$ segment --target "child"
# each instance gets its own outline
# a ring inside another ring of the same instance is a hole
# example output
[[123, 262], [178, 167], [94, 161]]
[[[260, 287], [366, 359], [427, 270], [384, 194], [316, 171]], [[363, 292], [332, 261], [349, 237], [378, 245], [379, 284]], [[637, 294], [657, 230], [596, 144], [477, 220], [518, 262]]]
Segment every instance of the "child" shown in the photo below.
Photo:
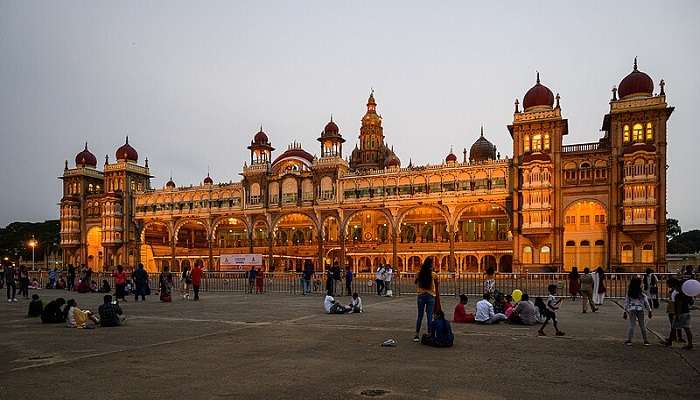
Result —
[[466, 313], [465, 307], [468, 302], [468, 297], [464, 294], [460, 294], [460, 301], [455, 307], [454, 311], [453, 322], [458, 323], [474, 323], [474, 313]]
[[452, 347], [454, 337], [449, 322], [444, 317], [444, 313], [441, 309], [435, 312], [435, 319], [430, 324], [430, 334], [423, 334], [421, 341], [422, 344], [434, 347]]
[[38, 298], [40, 297], [36, 294], [32, 294], [32, 299], [29, 305], [28, 313], [27, 317], [32, 318], [41, 316], [43, 309], [43, 302]]
[[37, 279], [35, 278], [34, 278], [31, 283], [29, 287], [31, 289], [36, 290], [41, 289], [41, 287]]
[[505, 298], [505, 302], [503, 305], [503, 313], [507, 316], [505, 317], [510, 318], [514, 308], [513, 303], [512, 304], [513, 299], [511, 295], [506, 295]]
[[350, 304], [349, 303], [350, 313], [359, 313], [363, 312], [363, 310], [362, 301], [357, 292], [352, 293], [352, 300]]
[[545, 318], [546, 310], [546, 306], [542, 298], [543, 297], [536, 297], [535, 300], [534, 304], [536, 309], [536, 318], [537, 322], [541, 323], [544, 322]]
[[556, 316], [556, 312], [559, 308], [559, 304], [561, 303], [562, 299], [557, 300], [555, 296], [557, 289], [557, 284], [550, 284], [548, 287], [549, 294], [548, 299], [546, 304], [545, 315], [545, 320], [542, 325], [538, 332], [539, 336], [545, 336], [544, 328], [546, 327], [550, 319], [552, 320], [556, 332], [556, 336], [564, 336], [565, 333], [559, 330], [557, 321]]
[[[669, 289], [668, 299], [666, 310], [670, 324], [671, 330], [675, 330], [675, 339], [680, 343], [686, 343], [683, 337], [681, 329], [674, 329], [673, 325], [675, 318], [675, 304], [674, 302], [677, 292], [676, 288], [678, 284], [678, 280], [672, 277], [667, 280], [667, 285]], [[669, 337], [673, 336], [672, 333]]]

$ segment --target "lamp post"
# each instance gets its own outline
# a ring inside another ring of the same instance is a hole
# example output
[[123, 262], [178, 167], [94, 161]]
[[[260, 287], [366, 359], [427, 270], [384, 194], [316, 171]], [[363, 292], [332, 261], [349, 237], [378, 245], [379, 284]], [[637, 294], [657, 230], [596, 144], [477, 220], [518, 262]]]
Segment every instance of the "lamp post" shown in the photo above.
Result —
[[32, 251], [32, 271], [36, 270], [35, 269], [35, 248], [37, 244], [37, 242], [34, 238], [34, 236], [32, 236], [32, 238], [29, 242], [29, 246], [31, 247]]

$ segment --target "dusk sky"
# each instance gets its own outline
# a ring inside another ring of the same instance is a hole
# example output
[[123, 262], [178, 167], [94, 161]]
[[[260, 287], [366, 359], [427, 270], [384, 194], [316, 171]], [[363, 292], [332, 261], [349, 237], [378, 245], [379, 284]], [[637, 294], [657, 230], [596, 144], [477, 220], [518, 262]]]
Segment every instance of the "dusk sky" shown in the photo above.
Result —
[[677, 107], [668, 124], [668, 216], [679, 219], [683, 230], [700, 228], [697, 130], [692, 122], [700, 101], [700, 2], [694, 1], [507, 2], [314, 1], [295, 2], [239, 1], [0, 1], [0, 133], [2, 140], [0, 187], [0, 227], [14, 221], [58, 219], [64, 159], [71, 166], [86, 140], [102, 167], [106, 153], [112, 161], [126, 134], [142, 160], [148, 157], [155, 187], [162, 187], [171, 173], [177, 185], [199, 184], [209, 171], [216, 182], [239, 181], [243, 163], [250, 158], [246, 146], [262, 124], [278, 154], [294, 140], [314, 154], [320, 153], [317, 138], [332, 113], [346, 139], [345, 156], [354, 148], [370, 88], [374, 88], [387, 140], [404, 164], [440, 163], [453, 145], [458, 156], [478, 138], [480, 126], [504, 157], [513, 153], [506, 125], [513, 121], [513, 105], [535, 82], [535, 71], [540, 71], [542, 83], [560, 95], [563, 114], [570, 122], [565, 144], [598, 141], [603, 117], [609, 110], [610, 91], [631, 71], [634, 57], [638, 56], [640, 69], [652, 77], [657, 92], [659, 80], [665, 79], [668, 104]]

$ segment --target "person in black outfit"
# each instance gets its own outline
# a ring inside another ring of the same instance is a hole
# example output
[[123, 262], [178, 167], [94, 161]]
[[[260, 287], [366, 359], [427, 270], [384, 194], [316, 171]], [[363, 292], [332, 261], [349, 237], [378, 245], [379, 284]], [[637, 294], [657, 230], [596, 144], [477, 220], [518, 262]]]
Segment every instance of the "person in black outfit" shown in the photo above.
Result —
[[71, 264], [69, 264], [68, 269], [67, 286], [67, 290], [71, 292], [74, 288], [75, 281], [76, 275], [76, 271], [75, 267]]
[[25, 266], [21, 265], [19, 271], [19, 277], [20, 295], [26, 299], [30, 298], [29, 297], [29, 285], [30, 281], [28, 271]]
[[134, 271], [133, 276], [134, 281], [135, 285], [135, 301], [138, 301], [138, 297], [141, 296], [142, 301], [145, 301], [145, 297], [147, 293], [148, 281], [148, 274], [144, 268], [143, 264], [139, 263], [136, 270]]
[[120, 325], [124, 323], [125, 319], [123, 312], [120, 307], [117, 303], [112, 301], [112, 295], [105, 295], [103, 299], [103, 304], [98, 309], [99, 319], [101, 327], [115, 327]]
[[41, 313], [41, 317], [42, 323], [61, 323], [65, 322], [65, 315], [62, 308], [65, 304], [65, 299], [61, 298], [56, 299], [48, 303]]
[[32, 298], [32, 299], [29, 305], [27, 317], [32, 318], [36, 317], [40, 317], [42, 314], [43, 308], [43, 304], [38, 295], [33, 293]]
[[7, 293], [8, 302], [17, 302], [16, 295], [16, 280], [15, 282], [16, 271], [12, 265], [6, 265], [4, 271], [4, 275]]
[[333, 290], [333, 295], [337, 295], [342, 291], [341, 278], [341, 271], [338, 265], [334, 264], [331, 268], [331, 273], [333, 281], [333, 285], [332, 292]]

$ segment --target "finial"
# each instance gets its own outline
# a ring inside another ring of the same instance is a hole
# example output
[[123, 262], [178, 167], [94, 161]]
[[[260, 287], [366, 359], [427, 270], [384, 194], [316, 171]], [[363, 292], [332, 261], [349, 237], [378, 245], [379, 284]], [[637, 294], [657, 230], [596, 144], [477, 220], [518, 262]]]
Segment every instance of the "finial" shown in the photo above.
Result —
[[64, 170], [68, 170], [68, 160], [65, 160], [65, 163]]
[[372, 97], [374, 93], [374, 90], [372, 86], [371, 88], [371, 93]]
[[129, 139], [127, 134], [126, 137], [126, 144], [129, 144]]
[[331, 113], [330, 118], [330, 122], [333, 122], [333, 113]]
[[148, 159], [146, 156], [145, 161], [145, 168], [146, 168], [150, 167], [148, 165]]
[[450, 154], [453, 154], [453, 145], [451, 145], [450, 148]]
[[483, 134], [483, 124], [481, 126], [480, 135], [481, 137], [485, 136]]
[[515, 113], [519, 113], [519, 101], [516, 97], [515, 102]]
[[211, 176], [210, 175], [210, 168], [211, 167], [207, 166], [207, 177]]
[[637, 66], [637, 56], [635, 56], [634, 61], [633, 70], [636, 71], [637, 71], [638, 67]]
[[500, 152], [497, 152], [497, 158], [499, 161], [501, 157]]
[[109, 164], [109, 160], [108, 162], [109, 158], [108, 155], [105, 155], [105, 165]]
[[659, 84], [660, 86], [660, 95], [665, 95], [665, 88], [664, 90], [665, 84], [665, 82], [662, 78]]
[[172, 181], [172, 168], [170, 171], [170, 176], [169, 180]]
[[467, 151], [465, 147], [463, 150], [463, 162], [466, 163], [467, 161]]
[[540, 84], [540, 80], [539, 71], [536, 71], [536, 83], [539, 84]]
[[85, 150], [88, 150], [88, 143], [86, 140], [85, 145]]
[[556, 100], [556, 107], [554, 108], [560, 108], [560, 97], [559, 93], [557, 93], [555, 98]]
[[612, 92], [613, 94], [612, 101], [616, 101], [617, 99], [617, 88], [614, 86], [613, 85]]
[[258, 132], [263, 132], [263, 126], [261, 123], [260, 127], [260, 131]]

